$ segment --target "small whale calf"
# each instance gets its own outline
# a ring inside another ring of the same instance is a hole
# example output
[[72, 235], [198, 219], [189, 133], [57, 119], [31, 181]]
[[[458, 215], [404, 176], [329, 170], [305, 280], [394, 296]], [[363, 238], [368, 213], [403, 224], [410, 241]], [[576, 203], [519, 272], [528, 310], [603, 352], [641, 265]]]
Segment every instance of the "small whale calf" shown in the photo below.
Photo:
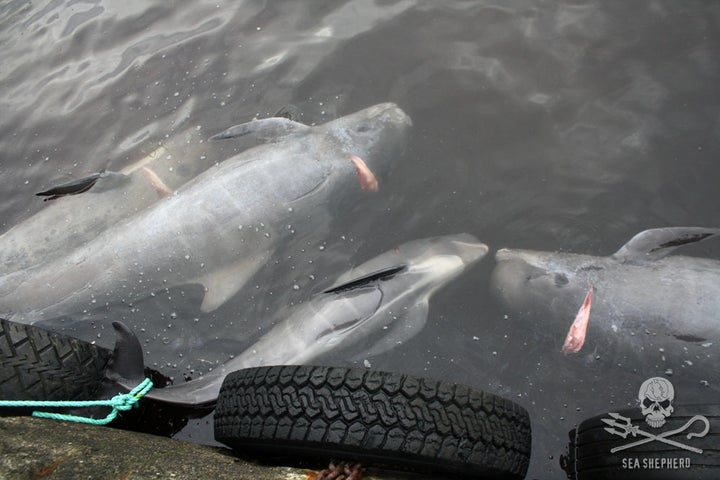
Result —
[[491, 284], [495, 295], [505, 306], [516, 312], [538, 312], [558, 323], [559, 331], [565, 331], [591, 287], [593, 294], [588, 336], [593, 332], [618, 339], [640, 342], [644, 335], [653, 335], [656, 339], [672, 341], [682, 340], [699, 342], [720, 340], [720, 260], [668, 254], [677, 248], [718, 236], [720, 228], [673, 227], [647, 230], [637, 234], [614, 254], [606, 257], [567, 253], [526, 250], [502, 249], [496, 253], [497, 264], [493, 272]]
[[[386, 351], [417, 334], [426, 322], [430, 297], [439, 289], [486, 255], [488, 247], [469, 234], [459, 234], [412, 241], [380, 255], [343, 274], [332, 287], [292, 309], [286, 318], [281, 318], [252, 346], [223, 365], [202, 377], [179, 385], [151, 390], [145, 397], [176, 405], [190, 407], [211, 406], [217, 398], [223, 380], [229, 372], [248, 367], [293, 364], [306, 364], [331, 351], [341, 351], [348, 354], [354, 350], [370, 356]], [[110, 381], [130, 391], [145, 378], [142, 349], [135, 335], [121, 323], [114, 322], [117, 340], [111, 365], [106, 374]]]

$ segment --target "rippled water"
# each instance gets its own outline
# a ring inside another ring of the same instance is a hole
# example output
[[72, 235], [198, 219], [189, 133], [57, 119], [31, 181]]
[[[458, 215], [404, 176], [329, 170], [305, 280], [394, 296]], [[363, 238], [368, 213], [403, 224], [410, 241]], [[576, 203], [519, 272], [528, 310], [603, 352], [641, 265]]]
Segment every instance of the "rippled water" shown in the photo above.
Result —
[[[0, 6], [0, 173], [2, 180], [0, 232], [8, 229], [46, 206], [33, 194], [57, 183], [105, 169], [119, 170], [190, 127], [209, 135], [256, 116], [268, 116], [287, 103], [299, 107], [302, 123], [320, 123], [379, 102], [396, 101], [414, 121], [407, 153], [381, 185], [381, 192], [328, 226], [310, 252], [283, 251], [236, 298], [210, 315], [196, 310], [202, 291], [192, 285], [142, 302], [138, 313], [122, 309], [105, 314], [75, 333], [108, 345], [113, 338], [105, 319], [123, 317], [145, 341], [148, 362], [180, 381], [244, 348], [275, 312], [302, 299], [347, 268], [411, 239], [460, 232], [472, 233], [495, 249], [513, 247], [607, 255], [645, 228], [679, 225], [717, 226], [720, 137], [720, 5], [699, 1], [535, 1], [427, 1], [195, 2], [191, 4], [127, 1], [9, 1]], [[373, 367], [461, 381], [517, 401], [530, 411], [534, 428], [533, 458], [528, 478], [559, 478], [558, 457], [563, 450], [567, 431], [579, 421], [615, 406], [634, 406], [639, 385], [645, 378], [672, 370], [675, 387], [687, 403], [712, 401], [720, 390], [716, 347], [679, 346], [666, 352], [623, 352], [603, 341], [595, 351], [568, 358], [558, 352], [565, 332], [546, 331], [543, 318], [517, 320], [497, 306], [488, 292], [492, 255], [433, 297], [428, 324], [418, 337], [375, 359], [346, 359], [340, 352], [326, 361], [371, 363]], [[213, 438], [208, 422], [193, 422], [178, 436], [206, 442]], [[689, 252], [718, 259], [717, 240]]]

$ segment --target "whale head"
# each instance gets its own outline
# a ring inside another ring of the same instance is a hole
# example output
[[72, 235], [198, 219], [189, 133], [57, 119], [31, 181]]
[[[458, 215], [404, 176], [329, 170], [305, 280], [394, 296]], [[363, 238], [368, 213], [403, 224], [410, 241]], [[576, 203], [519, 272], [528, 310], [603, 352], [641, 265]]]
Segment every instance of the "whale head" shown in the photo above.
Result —
[[388, 350], [417, 334], [426, 324], [429, 298], [437, 291], [487, 254], [488, 247], [469, 234], [459, 234], [423, 239], [409, 242], [382, 254], [352, 269], [339, 277], [334, 286], [324, 292], [320, 299], [325, 307], [334, 313], [323, 315], [326, 325], [323, 332], [326, 336], [313, 339], [315, 344], [327, 344], [337, 349], [338, 345], [343, 345], [342, 351], [346, 351], [352, 344], [366, 355], [375, 355]]
[[[404, 150], [408, 131], [412, 123], [410, 117], [394, 103], [383, 103], [375, 105], [326, 123], [317, 128], [334, 146], [345, 154], [357, 156], [364, 160], [371, 171], [378, 175], [383, 174]], [[337, 159], [346, 168], [352, 171], [352, 166], [348, 158], [342, 157]]]
[[553, 305], [574, 305], [574, 301], [584, 295], [588, 288], [590, 279], [604, 268], [601, 257], [563, 253], [513, 249], [501, 249], [496, 252], [496, 265], [491, 276], [491, 286], [496, 297], [507, 306], [519, 311], [528, 312], [542, 304], [553, 310]]
[[[404, 276], [412, 275], [423, 280], [422, 284], [429, 282], [439, 287], [459, 274], [468, 266], [482, 259], [488, 253], [488, 247], [470, 234], [457, 234], [422, 239], [408, 242], [394, 249], [384, 253], [353, 268], [337, 279], [336, 284], [342, 284], [353, 278], [361, 277], [381, 270], [389, 266], [402, 266], [406, 269], [402, 272]], [[417, 282], [405, 281], [406, 285], [415, 285]]]

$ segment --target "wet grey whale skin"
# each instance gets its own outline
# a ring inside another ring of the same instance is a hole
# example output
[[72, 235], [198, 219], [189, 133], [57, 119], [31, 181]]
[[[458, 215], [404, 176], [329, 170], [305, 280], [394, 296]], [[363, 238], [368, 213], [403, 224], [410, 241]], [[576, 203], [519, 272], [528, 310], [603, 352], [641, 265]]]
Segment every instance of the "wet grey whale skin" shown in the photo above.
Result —
[[[364, 358], [389, 350], [420, 332], [427, 320], [429, 300], [435, 292], [486, 255], [488, 247], [469, 234], [458, 234], [412, 241], [380, 255], [347, 272], [338, 278], [334, 286], [291, 309], [285, 317], [282, 312], [277, 315], [277, 323], [247, 349], [226, 363], [200, 378], [179, 385], [151, 390], [146, 396], [158, 401], [184, 407], [206, 407], [215, 403], [224, 377], [231, 372], [244, 368], [275, 365], [306, 364], [331, 351], [351, 352], [353, 348], [361, 351]], [[129, 391], [144, 379], [142, 348], [132, 331], [119, 322], [114, 322], [117, 338], [112, 362], [106, 376], [114, 383]]]
[[517, 313], [535, 312], [544, 315], [558, 327], [554, 332], [566, 331], [592, 284], [594, 293], [589, 325], [589, 338], [596, 332], [620, 342], [639, 343], [644, 338], [674, 342], [681, 340], [698, 342], [720, 340], [720, 260], [669, 254], [677, 248], [718, 236], [720, 229], [696, 227], [669, 227], [647, 230], [639, 233], [612, 255], [606, 257], [557, 252], [509, 249], [498, 249], [491, 284], [493, 293], [503, 306]]
[[198, 129], [190, 128], [155, 146], [141, 158], [117, 171], [108, 170], [52, 187], [35, 195], [50, 195], [71, 191], [59, 198], [48, 196], [52, 201], [45, 204], [42, 209], [12, 227], [0, 236], [0, 276], [5, 275], [51, 261], [66, 254], [90, 241], [107, 229], [127, 219], [159, 201], [162, 197], [154, 187], [147, 169], [155, 173], [170, 190], [175, 190], [214, 164], [218, 160], [208, 149], [208, 144]]
[[362, 157], [378, 178], [382, 178], [404, 149], [410, 118], [394, 103], [376, 105], [316, 127], [309, 127], [284, 118], [273, 118], [272, 132], [277, 130], [276, 122], [285, 122], [284, 135], [276, 141], [248, 149], [208, 169], [179, 188], [174, 194], [161, 199], [130, 218], [107, 229], [92, 240], [49, 262], [3, 275], [0, 279], [0, 314], [14, 321], [31, 323], [120, 301], [131, 302], [172, 286], [195, 283], [203, 285], [205, 294], [201, 310], [212, 311], [234, 295], [255, 272], [271, 258], [276, 248], [291, 235], [286, 225], [313, 228], [312, 219], [326, 215], [327, 205], [360, 189], [354, 167], [345, 155], [352, 154]]

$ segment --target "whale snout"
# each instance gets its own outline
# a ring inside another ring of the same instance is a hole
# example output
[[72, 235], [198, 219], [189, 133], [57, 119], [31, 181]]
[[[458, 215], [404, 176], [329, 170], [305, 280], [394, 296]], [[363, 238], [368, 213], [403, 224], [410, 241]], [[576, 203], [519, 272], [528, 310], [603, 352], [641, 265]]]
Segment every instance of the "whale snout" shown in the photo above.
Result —
[[495, 253], [495, 258], [497, 262], [517, 260], [520, 260], [521, 258], [519, 251], [505, 248], [501, 248]]
[[455, 240], [454, 243], [460, 257], [464, 264], [470, 264], [480, 260], [488, 253], [489, 247], [485, 244], [472, 237], [466, 239]]
[[390, 102], [386, 102], [369, 107], [367, 110], [368, 117], [373, 118], [377, 118], [386, 122], [409, 127], [412, 126], [412, 120], [397, 104]]

